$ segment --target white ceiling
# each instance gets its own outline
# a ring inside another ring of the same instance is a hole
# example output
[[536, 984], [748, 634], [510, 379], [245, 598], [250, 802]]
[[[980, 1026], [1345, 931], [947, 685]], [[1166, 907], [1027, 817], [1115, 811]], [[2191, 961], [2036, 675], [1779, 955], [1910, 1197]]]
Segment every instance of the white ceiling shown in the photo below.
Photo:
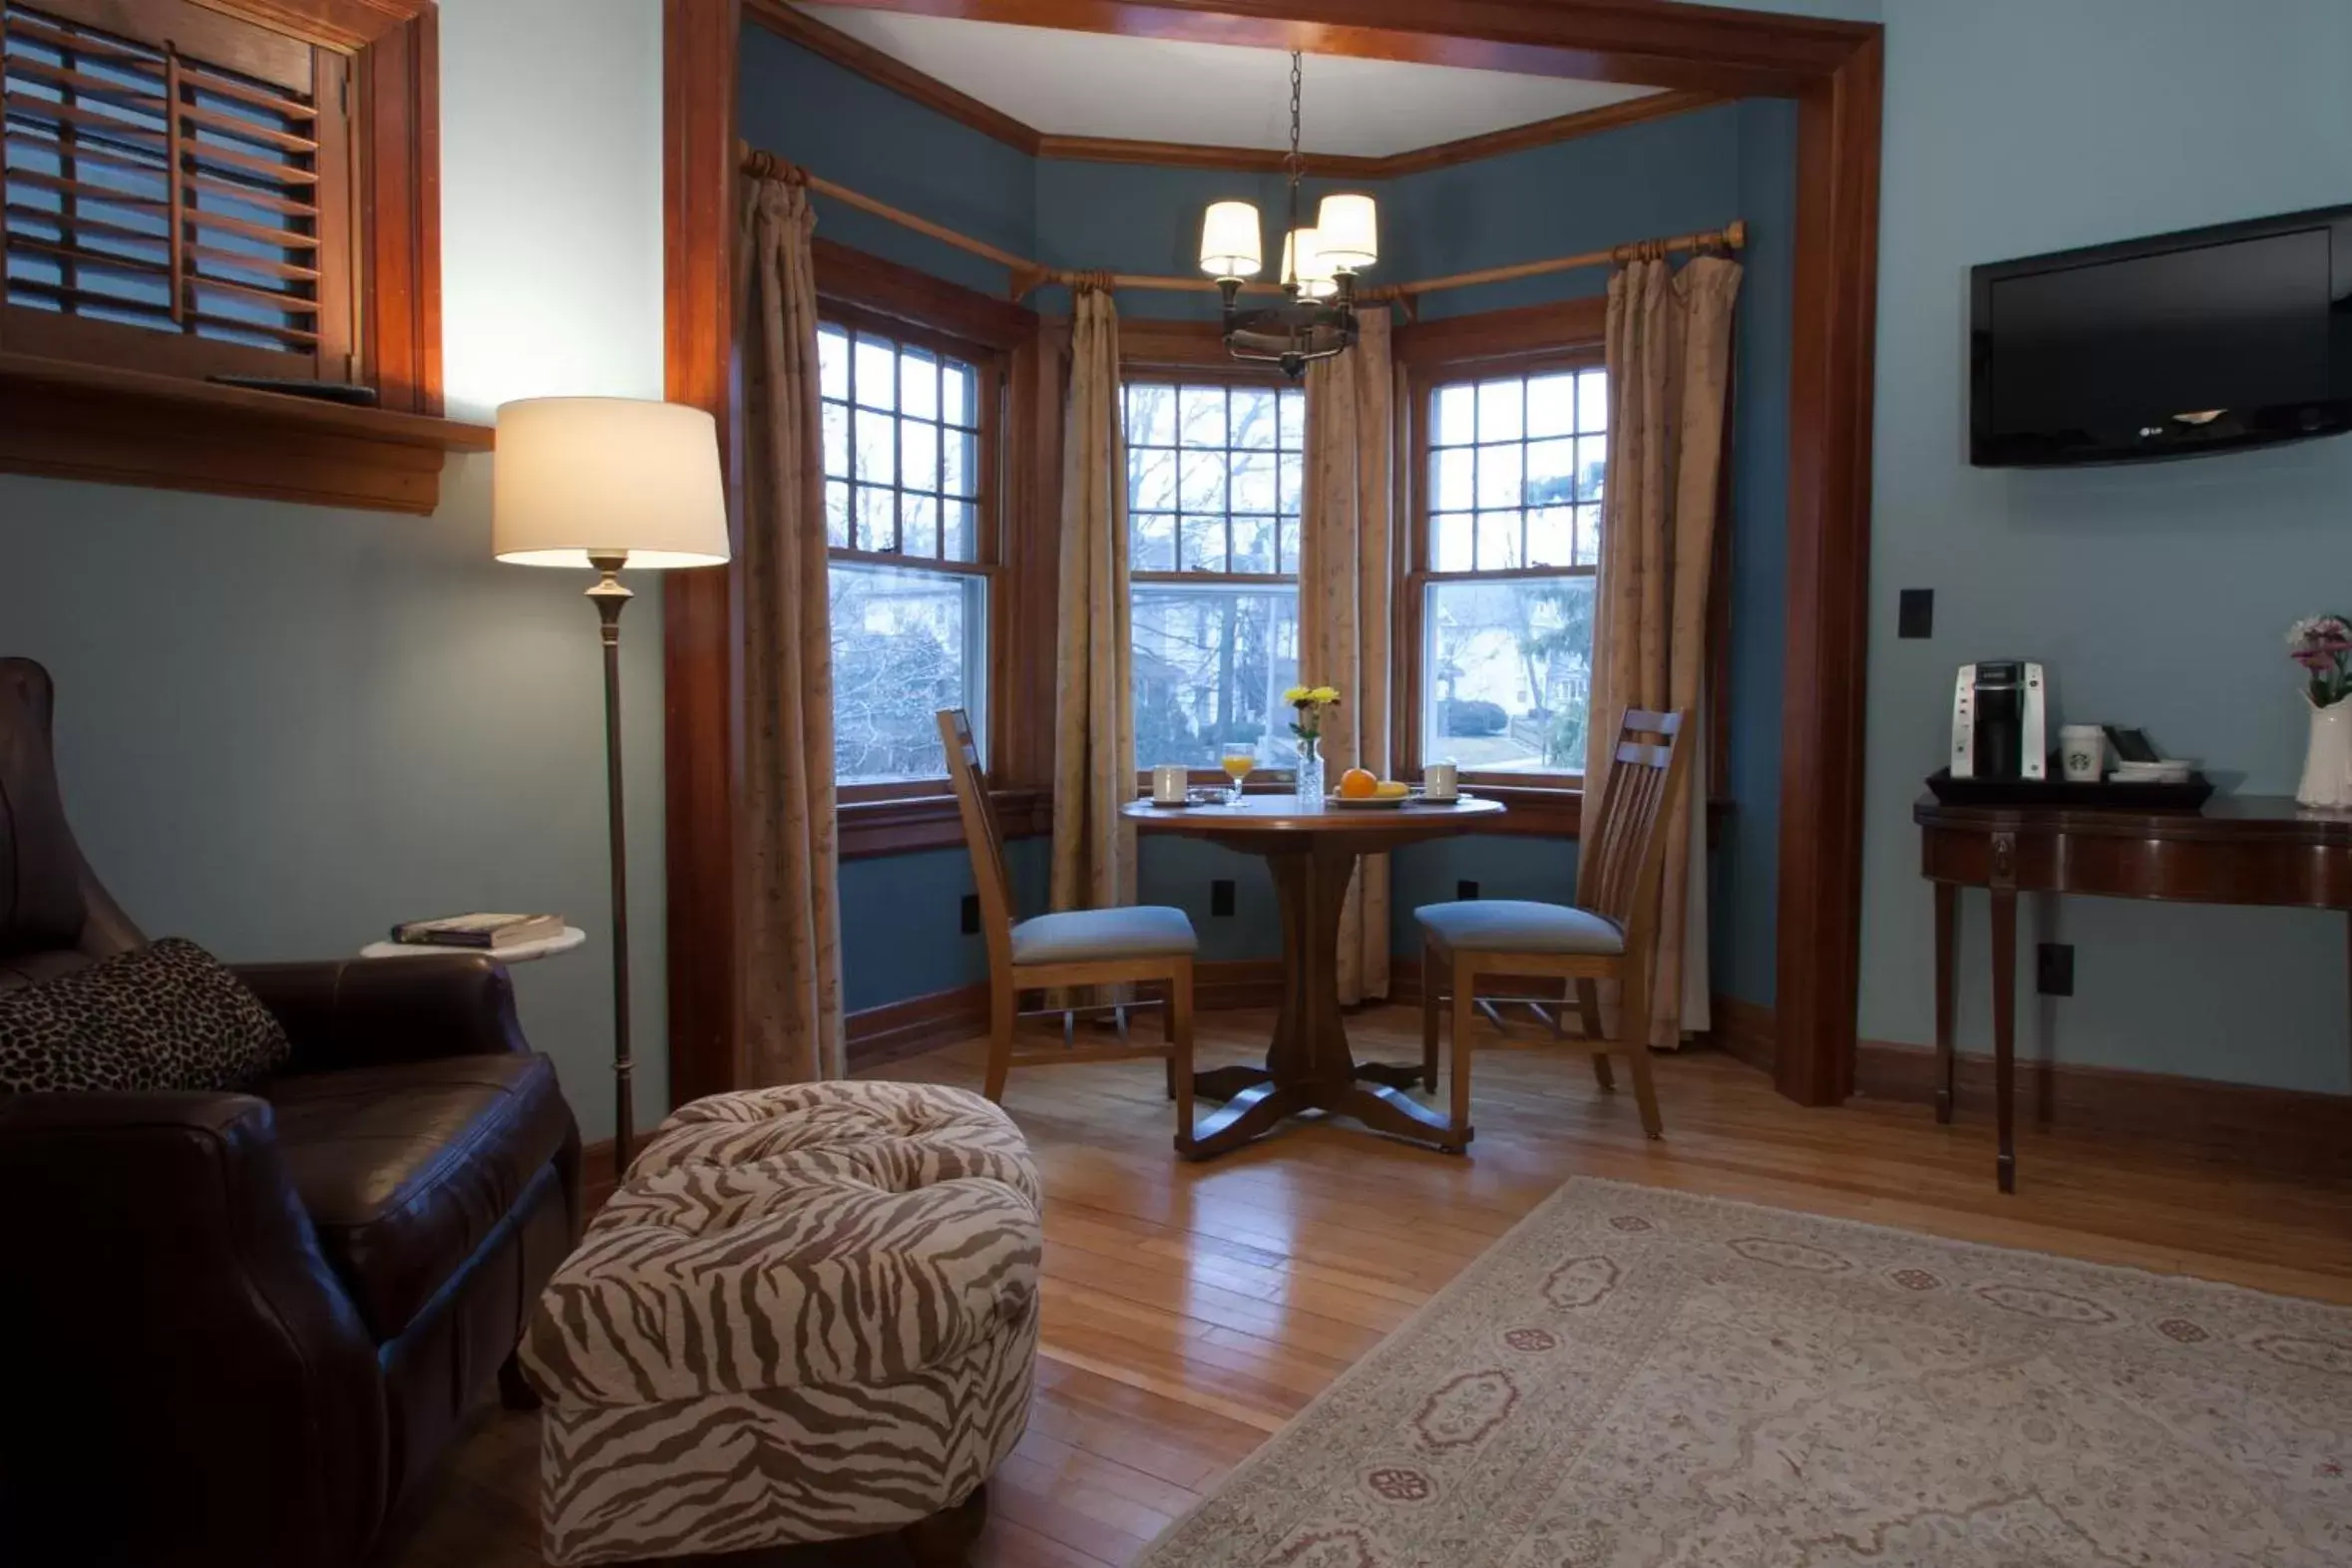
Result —
[[[1266, 149], [1288, 146], [1288, 55], [1276, 50], [1045, 29], [810, 3], [798, 9], [1046, 134]], [[1358, 58], [1310, 55], [1304, 68], [1304, 149], [1311, 153], [1378, 157], [1431, 146], [1646, 96], [1656, 89]]]

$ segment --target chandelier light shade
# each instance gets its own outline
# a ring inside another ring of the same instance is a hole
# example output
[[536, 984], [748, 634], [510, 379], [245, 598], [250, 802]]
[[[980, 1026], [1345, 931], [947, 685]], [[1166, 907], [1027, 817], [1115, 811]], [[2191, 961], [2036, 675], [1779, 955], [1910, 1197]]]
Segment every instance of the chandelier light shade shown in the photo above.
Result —
[[1331, 273], [1362, 271], [1375, 264], [1378, 256], [1376, 203], [1372, 196], [1361, 194], [1333, 194], [1322, 198], [1315, 230], [1321, 255]]
[[1260, 216], [1252, 202], [1229, 200], [1211, 204], [1204, 217], [1201, 268], [1217, 279], [1221, 297], [1224, 342], [1234, 359], [1275, 364], [1294, 380], [1302, 376], [1308, 363], [1343, 353], [1358, 339], [1358, 320], [1354, 310], [1356, 276], [1377, 260], [1377, 218], [1374, 198], [1363, 194], [1336, 194], [1323, 199], [1317, 225], [1302, 222], [1301, 203], [1305, 162], [1302, 146], [1303, 53], [1291, 52], [1290, 147], [1285, 163], [1288, 190], [1280, 272], [1281, 303], [1245, 311], [1240, 305], [1244, 279], [1256, 275], [1262, 264]]
[[1261, 217], [1253, 202], [1226, 199], [1209, 205], [1203, 223], [1200, 264], [1203, 271], [1219, 279], [1244, 279], [1255, 276], [1262, 270]]

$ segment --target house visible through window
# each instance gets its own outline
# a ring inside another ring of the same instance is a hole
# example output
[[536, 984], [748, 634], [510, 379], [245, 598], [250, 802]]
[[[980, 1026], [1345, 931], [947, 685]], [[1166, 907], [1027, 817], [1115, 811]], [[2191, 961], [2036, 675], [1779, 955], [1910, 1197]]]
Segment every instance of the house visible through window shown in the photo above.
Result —
[[974, 361], [874, 330], [828, 323], [819, 334], [826, 526], [828, 530], [837, 783], [846, 786], [890, 786], [947, 777], [934, 715], [943, 707], [964, 707], [983, 736], [987, 632], [985, 461], [990, 430], [988, 378]]
[[1442, 381], [1430, 389], [1424, 409], [1427, 461], [1423, 499], [1425, 559], [1420, 568], [1420, 754], [1423, 761], [1452, 759], [1467, 773], [1580, 775], [1584, 765], [1595, 596], [1607, 456], [1607, 387], [1603, 369], [1579, 368], [1543, 373]]
[[11, 350], [137, 369], [337, 382], [356, 380], [360, 360], [352, 270], [354, 216], [347, 58], [183, 0], [6, 0], [4, 16], [6, 292], [0, 339]]
[[1305, 402], [1300, 390], [1246, 383], [1134, 378], [1125, 388], [1136, 762], [1140, 769], [1171, 762], [1214, 771], [1226, 743], [1253, 743], [1264, 767], [1289, 767], [1294, 760], [1281, 693], [1297, 681], [1299, 565]]

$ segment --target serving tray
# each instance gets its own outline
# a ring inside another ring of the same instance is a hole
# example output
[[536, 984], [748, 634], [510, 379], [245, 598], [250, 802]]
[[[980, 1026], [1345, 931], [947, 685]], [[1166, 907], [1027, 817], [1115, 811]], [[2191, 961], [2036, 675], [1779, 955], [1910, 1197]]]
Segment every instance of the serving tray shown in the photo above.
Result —
[[2100, 781], [2080, 782], [2057, 779], [1954, 779], [1946, 767], [1927, 777], [1927, 786], [1939, 801], [1950, 805], [2059, 807], [2071, 809], [2157, 810], [2197, 810], [2214, 794], [2214, 785], [2199, 771], [2192, 771], [2184, 782]]

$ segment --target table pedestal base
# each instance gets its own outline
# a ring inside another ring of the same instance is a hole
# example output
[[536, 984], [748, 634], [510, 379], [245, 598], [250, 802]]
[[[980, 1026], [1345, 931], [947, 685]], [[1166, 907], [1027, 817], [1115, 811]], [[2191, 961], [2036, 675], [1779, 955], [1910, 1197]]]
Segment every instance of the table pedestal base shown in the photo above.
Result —
[[1227, 1103], [1196, 1126], [1185, 1155], [1195, 1159], [1213, 1157], [1248, 1144], [1293, 1116], [1313, 1111], [1350, 1118], [1370, 1128], [1454, 1153], [1464, 1152], [1472, 1133], [1408, 1097], [1402, 1088], [1420, 1080], [1420, 1064], [1356, 1063], [1349, 1044], [1338, 994], [1338, 940], [1345, 901], [1360, 851], [1344, 835], [1318, 834], [1275, 848], [1252, 844], [1270, 863], [1280, 903], [1286, 961], [1282, 1005], [1265, 1067], [1229, 1066], [1195, 1074], [1195, 1095]]

